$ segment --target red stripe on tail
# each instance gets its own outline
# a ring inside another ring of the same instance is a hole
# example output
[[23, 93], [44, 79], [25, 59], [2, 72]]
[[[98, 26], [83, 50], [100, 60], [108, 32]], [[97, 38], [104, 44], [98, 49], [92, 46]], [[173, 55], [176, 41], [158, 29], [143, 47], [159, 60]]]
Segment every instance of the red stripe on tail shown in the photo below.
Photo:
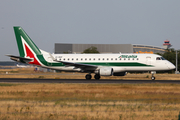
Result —
[[25, 57], [29, 57], [34, 59], [34, 61], [33, 62], [29, 62], [29, 64], [41, 65], [40, 66], [42, 65], [37, 61], [37, 60], [34, 55], [31, 51], [27, 46], [28, 45], [24, 44], [25, 46], [27, 56]]

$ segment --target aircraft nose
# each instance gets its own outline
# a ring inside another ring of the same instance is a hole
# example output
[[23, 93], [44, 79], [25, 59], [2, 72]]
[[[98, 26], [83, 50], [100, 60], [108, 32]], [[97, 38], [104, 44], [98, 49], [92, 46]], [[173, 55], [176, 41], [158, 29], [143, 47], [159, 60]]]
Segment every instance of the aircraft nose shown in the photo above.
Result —
[[171, 71], [172, 70], [176, 68], [174, 64], [170, 63], [169, 62], [168, 67]]

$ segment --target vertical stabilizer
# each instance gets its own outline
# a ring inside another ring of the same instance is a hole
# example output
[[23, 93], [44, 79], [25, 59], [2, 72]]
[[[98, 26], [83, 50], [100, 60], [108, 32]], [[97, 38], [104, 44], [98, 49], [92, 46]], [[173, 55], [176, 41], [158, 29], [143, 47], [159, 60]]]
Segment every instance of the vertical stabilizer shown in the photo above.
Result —
[[[16, 38], [17, 43], [20, 56], [8, 55], [7, 56], [11, 57], [11, 59], [16, 61], [30, 64], [46, 67], [51, 66], [62, 66], [62, 64], [60, 63], [54, 62], [54, 57], [49, 53], [39, 49], [34, 43], [24, 30], [20, 27], [16, 26], [18, 27], [14, 27], [14, 30]], [[49, 58], [52, 58], [52, 60], [47, 59]]]
[[41, 51], [39, 49], [34, 43], [24, 30], [20, 27], [14, 27], [14, 30], [15, 34], [18, 47], [20, 56], [21, 57], [29, 59], [32, 59], [32, 61], [28, 63], [31, 64], [38, 65], [42, 65], [40, 61], [41, 61], [38, 57], [38, 56], [42, 56]]
[[31, 54], [41, 55], [41, 52], [31, 39], [24, 30], [20, 27], [14, 27], [14, 30], [15, 34], [18, 47], [19, 51], [20, 57], [28, 57], [28, 54], [33, 53]]

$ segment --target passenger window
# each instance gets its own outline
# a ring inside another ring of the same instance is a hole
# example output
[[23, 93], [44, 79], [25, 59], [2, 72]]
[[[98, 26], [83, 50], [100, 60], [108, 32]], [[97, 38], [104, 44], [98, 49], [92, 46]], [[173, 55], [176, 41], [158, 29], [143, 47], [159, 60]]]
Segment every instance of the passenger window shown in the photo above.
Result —
[[65, 57], [64, 60], [65, 62]]
[[107, 60], [109, 60], [108, 57]]
[[130, 58], [127, 59], [130, 60]]
[[100, 60], [100, 59], [101, 58], [97, 59]]
[[121, 60], [121, 59], [122, 58], [118, 59]]
[[113, 60], [113, 58], [110, 59]]
[[95, 59], [96, 58], [92, 59], [95, 60]]
[[72, 57], [72, 62], [74, 60]]
[[88, 59], [91, 60], [91, 58]]
[[83, 58], [80, 59], [83, 60]]

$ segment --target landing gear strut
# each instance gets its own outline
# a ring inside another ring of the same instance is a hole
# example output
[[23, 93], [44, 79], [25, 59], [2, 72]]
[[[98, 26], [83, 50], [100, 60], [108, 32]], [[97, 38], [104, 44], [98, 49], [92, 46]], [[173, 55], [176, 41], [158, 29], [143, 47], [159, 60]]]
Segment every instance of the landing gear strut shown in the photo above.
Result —
[[156, 71], [151, 71], [152, 76], [151, 79], [154, 80], [155, 80], [154, 73], [155, 75]]
[[86, 80], [90, 80], [92, 78], [91, 74], [88, 74], [85, 76]]
[[94, 77], [97, 81], [98, 80], [100, 79], [100, 75], [99, 74], [95, 74]]

